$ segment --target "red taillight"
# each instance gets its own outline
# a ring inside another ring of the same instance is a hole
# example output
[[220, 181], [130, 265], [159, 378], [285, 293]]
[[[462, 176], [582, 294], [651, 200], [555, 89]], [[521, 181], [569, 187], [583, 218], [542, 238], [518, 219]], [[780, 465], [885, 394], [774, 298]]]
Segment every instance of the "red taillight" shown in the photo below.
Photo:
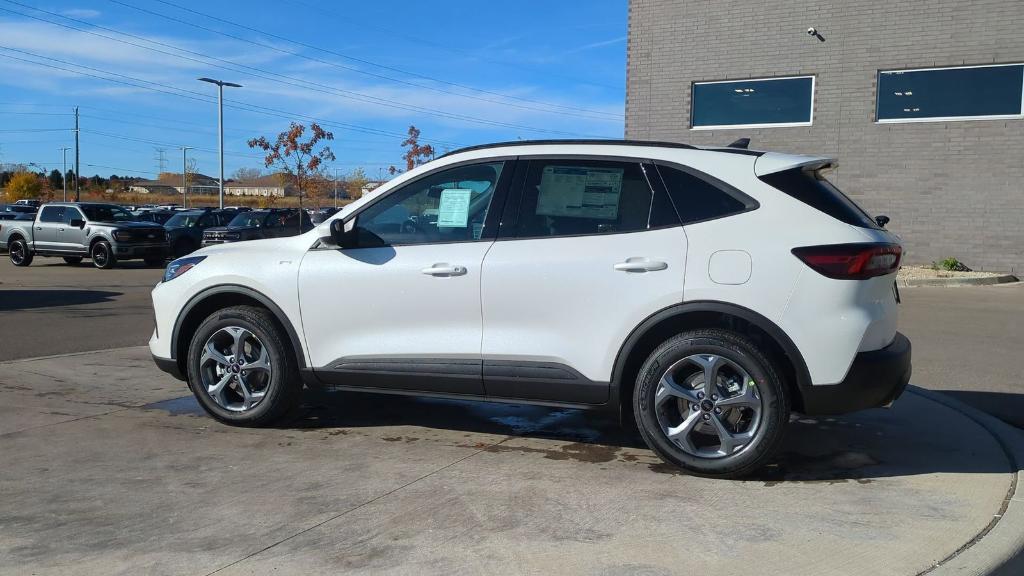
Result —
[[839, 244], [796, 248], [792, 250], [793, 254], [816, 271], [829, 278], [857, 280], [890, 274], [898, 270], [902, 251], [900, 245], [890, 244]]

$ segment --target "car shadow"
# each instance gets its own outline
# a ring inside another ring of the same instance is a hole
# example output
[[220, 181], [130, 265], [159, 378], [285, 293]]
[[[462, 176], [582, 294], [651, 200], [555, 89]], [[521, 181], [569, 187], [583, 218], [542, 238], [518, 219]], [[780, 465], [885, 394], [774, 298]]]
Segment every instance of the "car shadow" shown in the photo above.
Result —
[[68, 306], [85, 305], [112, 302], [114, 298], [124, 293], [118, 292], [94, 290], [56, 289], [36, 289], [32, 290], [0, 290], [0, 311], [13, 311]]
[[1012, 426], [1024, 429], [1024, 390], [1021, 394], [1001, 392], [959, 390], [934, 390], [991, 415]]
[[[499, 446], [481, 447], [491, 452], [524, 451], [559, 460], [570, 459], [588, 463], [625, 462], [645, 464], [659, 474], [687, 476], [681, 469], [658, 461], [654, 454], [639, 460], [636, 453], [648, 451], [636, 430], [623, 428], [614, 417], [606, 413], [575, 409], [352, 392], [305, 390], [301, 408], [295, 417], [277, 426], [282, 429], [303, 430], [405, 427], [492, 434], [502, 436], [556, 440], [562, 443], [548, 448]], [[1011, 465], [994, 440], [981, 458], [974, 443], [956, 439], [956, 430], [936, 430], [932, 437], [907, 430], [908, 420], [923, 406], [914, 404], [901, 411], [876, 409], [840, 417], [814, 418], [793, 416], [778, 456], [768, 465], [741, 481], [762, 483], [766, 487], [799, 484], [871, 484], [879, 479], [941, 473], [1011, 473]], [[195, 399], [189, 396], [146, 406], [176, 414], [205, 415]], [[388, 431], [384, 440], [413, 442], [422, 439], [414, 432], [401, 434]], [[908, 396], [916, 403], [932, 402], [917, 394]], [[919, 422], [914, 425], [928, 428], [931, 422]]]

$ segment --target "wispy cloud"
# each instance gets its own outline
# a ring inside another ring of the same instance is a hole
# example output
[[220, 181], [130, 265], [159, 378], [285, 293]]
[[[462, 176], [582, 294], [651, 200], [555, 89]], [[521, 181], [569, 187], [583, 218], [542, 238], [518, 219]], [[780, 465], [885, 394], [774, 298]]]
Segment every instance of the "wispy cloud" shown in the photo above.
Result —
[[61, 11], [60, 13], [65, 16], [73, 18], [86, 19], [91, 19], [98, 18], [102, 13], [98, 10], [82, 8], [74, 8]]
[[597, 48], [621, 43], [626, 41], [627, 37], [625, 35], [601, 41], [590, 43], [584, 45], [569, 49], [563, 52], [563, 55], [575, 54]]

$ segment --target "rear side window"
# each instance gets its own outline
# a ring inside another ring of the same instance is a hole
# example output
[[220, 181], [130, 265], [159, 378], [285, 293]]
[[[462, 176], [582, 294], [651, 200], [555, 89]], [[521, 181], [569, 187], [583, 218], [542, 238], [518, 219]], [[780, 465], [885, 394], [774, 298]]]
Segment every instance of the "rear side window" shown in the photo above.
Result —
[[880, 229], [873, 218], [825, 178], [822, 169], [814, 170], [806, 170], [799, 167], [758, 177], [763, 181], [777, 189], [798, 200], [847, 224], [864, 228]]
[[679, 169], [659, 164], [657, 169], [683, 224], [688, 224], [718, 218], [745, 211], [757, 205], [753, 200], [735, 191], [727, 191], [724, 185], [720, 186], [706, 179]]
[[40, 216], [40, 221], [43, 222], [58, 223], [63, 221], [65, 209], [63, 206], [47, 206], [42, 209]]
[[530, 161], [519, 209], [517, 236], [521, 238], [572, 236], [632, 232], [670, 225], [679, 225], [670, 205], [652, 188], [640, 163], [606, 160], [588, 160], [560, 159]]

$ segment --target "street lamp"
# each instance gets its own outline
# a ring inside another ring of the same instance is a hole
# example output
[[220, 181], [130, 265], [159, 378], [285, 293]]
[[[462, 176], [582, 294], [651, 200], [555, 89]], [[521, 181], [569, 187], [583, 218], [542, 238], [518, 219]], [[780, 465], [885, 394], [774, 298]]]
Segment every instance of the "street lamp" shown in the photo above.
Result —
[[218, 85], [218, 121], [219, 143], [219, 206], [222, 210], [224, 206], [224, 171], [223, 118], [223, 87], [243, 87], [239, 84], [219, 80], [204, 77], [197, 80]]
[[63, 201], [66, 202], [67, 200], [67, 184], [66, 180], [67, 174], [66, 153], [71, 147], [63, 147], [59, 149], [62, 151], [62, 160], [63, 170], [62, 174], [63, 196]]

